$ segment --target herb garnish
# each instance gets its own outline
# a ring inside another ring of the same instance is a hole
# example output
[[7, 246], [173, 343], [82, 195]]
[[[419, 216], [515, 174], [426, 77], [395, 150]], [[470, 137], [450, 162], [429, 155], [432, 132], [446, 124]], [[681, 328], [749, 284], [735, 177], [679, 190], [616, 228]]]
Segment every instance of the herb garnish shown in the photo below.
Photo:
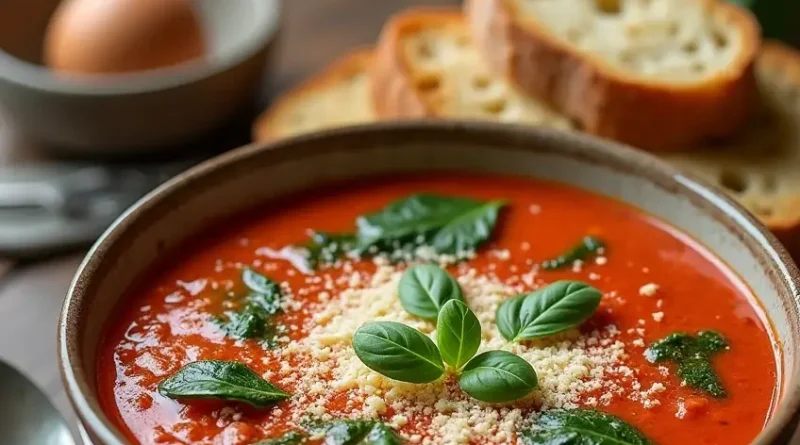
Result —
[[263, 379], [246, 365], [236, 362], [213, 360], [203, 360], [190, 363], [171, 376], [161, 382], [158, 387], [159, 393], [167, 397], [175, 399], [202, 398], [222, 399], [243, 402], [256, 407], [263, 407], [278, 402], [287, 398], [291, 395]]
[[370, 420], [360, 420], [339, 419], [327, 422], [313, 421], [304, 425], [313, 435], [321, 435], [325, 437], [324, 443], [327, 445], [401, 445], [405, 443], [401, 436], [386, 424], [382, 422]]
[[275, 328], [270, 322], [272, 317], [281, 311], [282, 293], [278, 283], [259, 273], [249, 268], [245, 268], [242, 273], [242, 280], [249, 292], [243, 301], [239, 311], [228, 311], [220, 318], [219, 322], [223, 330], [232, 337], [239, 339], [247, 339], [260, 338], [269, 341]]
[[726, 392], [717, 374], [714, 370], [711, 361], [712, 356], [729, 348], [727, 341], [719, 332], [707, 330], [698, 332], [695, 337], [685, 333], [673, 333], [651, 344], [645, 351], [645, 358], [652, 363], [671, 361], [678, 364], [678, 376], [689, 386], [695, 389], [706, 392], [714, 397], [721, 398], [726, 396]]
[[[538, 386], [537, 377], [532, 366], [522, 358], [506, 351], [491, 351], [475, 356], [481, 341], [481, 327], [478, 319], [463, 301], [459, 292], [458, 298], [445, 299], [454, 289], [449, 286], [428, 286], [427, 300], [437, 302], [446, 301], [439, 309], [432, 302], [428, 310], [438, 312], [436, 331], [438, 346], [425, 335], [417, 330], [403, 324], [394, 322], [372, 322], [364, 325], [356, 331], [353, 340], [353, 347], [360, 360], [369, 368], [390, 378], [411, 383], [429, 383], [441, 377], [445, 371], [443, 361], [454, 368], [461, 389], [475, 399], [492, 403], [510, 402], [525, 396]], [[439, 272], [455, 282], [447, 272], [437, 268]], [[440, 280], [447, 281], [443, 276]]]
[[367, 367], [379, 373], [396, 380], [412, 383], [427, 383], [437, 380], [444, 372], [444, 366], [438, 349], [431, 339], [419, 331], [401, 323], [393, 322], [371, 322], [363, 325], [356, 332], [353, 339], [353, 346], [356, 354]]
[[432, 264], [419, 264], [411, 267], [404, 272], [399, 283], [398, 291], [401, 304], [406, 311], [419, 317], [433, 320], [437, 318], [440, 308], [449, 300], [463, 300], [462, 292], [457, 282], [451, 275], [441, 268]]
[[515, 297], [502, 303], [496, 314], [496, 324], [503, 337], [510, 341], [530, 340], [556, 334], [578, 326], [590, 317], [596, 310], [600, 302], [602, 295], [600, 291], [582, 282], [565, 280], [556, 282], [528, 294]]
[[306, 441], [307, 437], [305, 434], [295, 431], [291, 431], [286, 433], [281, 436], [260, 441], [252, 445], [295, 445], [303, 443]]
[[475, 355], [479, 348], [481, 340], [481, 326], [475, 314], [461, 300], [450, 300], [442, 307], [438, 317], [437, 326], [437, 343], [444, 362], [459, 370]]
[[414, 255], [413, 249], [419, 246], [429, 246], [437, 254], [455, 255], [459, 259], [477, 248], [490, 237], [495, 227], [500, 209], [506, 204], [503, 200], [483, 201], [461, 197], [452, 197], [427, 194], [416, 194], [392, 202], [380, 211], [360, 216], [356, 221], [356, 232], [332, 234], [312, 232], [311, 240], [304, 246], [309, 266], [313, 268], [322, 263], [329, 263], [350, 252], [360, 256], [380, 253], [399, 254], [396, 259], [402, 260]]
[[575, 409], [573, 410], [553, 410], [547, 411], [540, 415], [534, 427], [520, 434], [522, 441], [525, 445], [550, 445], [554, 444], [595, 445], [649, 445], [653, 444], [641, 432], [622, 420], [612, 415], [589, 409]]
[[572, 249], [556, 258], [545, 261], [542, 264], [543, 269], [548, 270], [558, 269], [572, 264], [578, 260], [584, 260], [590, 255], [595, 253], [600, 249], [604, 247], [604, 243], [598, 238], [591, 236], [585, 236], [578, 245], [572, 248]]
[[522, 398], [538, 386], [537, 376], [533, 368], [527, 361], [516, 355], [506, 351], [488, 351], [475, 357], [467, 363], [459, 377], [459, 387], [472, 397], [485, 402], [496, 403], [510, 402]]

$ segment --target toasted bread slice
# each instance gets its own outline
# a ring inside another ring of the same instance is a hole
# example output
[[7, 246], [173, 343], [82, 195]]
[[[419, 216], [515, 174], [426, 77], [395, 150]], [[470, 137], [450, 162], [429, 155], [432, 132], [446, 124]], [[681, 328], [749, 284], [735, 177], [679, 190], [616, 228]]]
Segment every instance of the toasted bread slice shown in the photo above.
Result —
[[372, 73], [372, 90], [375, 109], [380, 118], [421, 118], [425, 117], [499, 120], [543, 125], [562, 128], [571, 128], [571, 122], [537, 100], [523, 95], [508, 83], [490, 75], [472, 43], [464, 18], [458, 9], [452, 8], [410, 9], [391, 18], [384, 27], [376, 50], [375, 63]]
[[555, 109], [577, 120], [584, 131], [650, 150], [669, 150], [684, 149], [707, 138], [729, 136], [742, 125], [749, 111], [754, 89], [753, 64], [760, 42], [760, 29], [752, 15], [745, 10], [717, 0], [467, 0], [466, 11], [474, 40], [492, 71], [510, 78], [524, 91], [553, 105]]
[[334, 62], [319, 74], [309, 79], [282, 96], [254, 122], [252, 130], [253, 139], [257, 141], [271, 140], [326, 128], [369, 122], [375, 119], [369, 94], [369, 70], [372, 60], [372, 51], [368, 49], [361, 49], [352, 52]]
[[665, 159], [725, 189], [765, 223], [794, 254], [800, 253], [800, 53], [778, 43], [766, 42], [763, 47], [756, 66], [760, 101], [757, 113], [734, 139], [685, 153], [665, 155]]

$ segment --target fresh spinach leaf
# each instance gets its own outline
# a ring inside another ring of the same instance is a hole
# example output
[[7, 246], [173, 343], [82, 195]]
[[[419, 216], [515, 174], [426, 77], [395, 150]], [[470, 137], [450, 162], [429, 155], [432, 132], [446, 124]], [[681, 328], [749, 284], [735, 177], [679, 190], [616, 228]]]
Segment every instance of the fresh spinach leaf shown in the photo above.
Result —
[[516, 355], [506, 351], [488, 351], [477, 356], [468, 362], [458, 380], [460, 388], [474, 398], [481, 401], [492, 403], [501, 403], [515, 401], [527, 395], [537, 387], [538, 383], [537, 376], [532, 366], [527, 361]]
[[459, 255], [475, 249], [490, 237], [495, 226], [500, 209], [505, 205], [504, 201], [483, 201], [459, 197], [449, 197], [425, 194], [417, 194], [391, 203], [379, 212], [359, 217], [356, 222], [358, 246], [359, 251], [364, 252], [373, 246], [382, 251], [391, 251], [401, 246], [422, 244], [430, 245], [437, 253]]
[[476, 316], [465, 303], [459, 300], [450, 300], [442, 306], [437, 322], [437, 342], [443, 361], [457, 369], [461, 369], [475, 354], [479, 348], [481, 340], [481, 328], [480, 323]]
[[324, 445], [403, 445], [405, 442], [392, 428], [381, 422], [369, 420], [358, 420], [339, 419], [328, 422], [323, 422], [317, 421], [308, 423], [305, 425], [313, 435], [323, 435], [325, 438]]
[[435, 320], [442, 306], [449, 300], [463, 300], [463, 295], [458, 283], [447, 271], [433, 264], [420, 264], [408, 268], [403, 274], [399, 283], [399, 296], [401, 304], [405, 310], [414, 315], [427, 319]]
[[278, 437], [264, 440], [258, 442], [252, 445], [297, 445], [306, 442], [307, 436], [299, 432], [294, 431], [290, 431]]
[[167, 397], [175, 399], [206, 398], [229, 400], [247, 403], [256, 407], [263, 407], [278, 402], [287, 398], [291, 395], [263, 379], [246, 365], [237, 362], [213, 360], [203, 360], [190, 363], [168, 378], [162, 381], [158, 387], [159, 393]]
[[522, 443], [526, 445], [553, 445], [557, 444], [568, 445], [653, 445], [650, 441], [639, 431], [622, 420], [612, 415], [589, 409], [576, 409], [572, 410], [553, 410], [547, 411], [540, 415], [534, 427], [522, 432], [520, 436]]
[[273, 316], [281, 311], [281, 305], [283, 296], [279, 284], [267, 277], [249, 268], [245, 268], [242, 273], [242, 280], [249, 292], [244, 298], [239, 311], [229, 311], [217, 320], [221, 327], [227, 335], [237, 339], [247, 339], [260, 338], [270, 343], [275, 330], [271, 322]]
[[546, 270], [558, 269], [563, 267], [572, 265], [577, 260], [584, 260], [591, 255], [595, 253], [600, 249], [604, 247], [604, 243], [598, 238], [591, 236], [585, 236], [578, 245], [574, 247], [567, 252], [553, 259], [542, 262], [542, 267]]
[[711, 360], [712, 356], [729, 348], [727, 340], [718, 332], [708, 330], [698, 332], [695, 337], [685, 333], [673, 333], [660, 340], [652, 343], [645, 351], [645, 358], [652, 363], [671, 361], [677, 364], [679, 378], [689, 386], [695, 389], [706, 392], [714, 397], [721, 398], [726, 396], [726, 391], [712, 365]]
[[590, 317], [596, 310], [600, 302], [602, 295], [600, 291], [584, 283], [576, 281], [558, 281], [543, 288], [528, 294], [515, 297], [502, 303], [496, 314], [496, 324], [503, 337], [510, 341], [516, 341], [534, 339], [556, 334], [578, 326]]
[[444, 372], [444, 366], [438, 349], [431, 339], [417, 330], [403, 324], [395, 322], [370, 322], [360, 327], [356, 332], [353, 339], [353, 346], [356, 354], [367, 367], [383, 375], [396, 380], [412, 383], [427, 383], [438, 379]]

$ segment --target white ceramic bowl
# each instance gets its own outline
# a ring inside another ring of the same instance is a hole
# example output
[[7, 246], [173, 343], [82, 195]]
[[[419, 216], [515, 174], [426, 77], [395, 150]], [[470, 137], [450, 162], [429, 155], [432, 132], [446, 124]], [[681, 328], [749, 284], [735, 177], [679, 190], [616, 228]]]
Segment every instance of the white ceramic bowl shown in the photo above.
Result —
[[26, 135], [60, 152], [102, 155], [133, 154], [175, 144], [214, 129], [255, 98], [257, 90], [263, 81], [269, 53], [277, 36], [280, 19], [280, 0], [197, 0], [197, 9], [207, 32], [211, 52], [205, 59], [143, 72], [78, 79], [59, 77], [40, 65], [43, 39], [47, 23], [60, 0], [0, 0], [0, 105], [12, 123]]

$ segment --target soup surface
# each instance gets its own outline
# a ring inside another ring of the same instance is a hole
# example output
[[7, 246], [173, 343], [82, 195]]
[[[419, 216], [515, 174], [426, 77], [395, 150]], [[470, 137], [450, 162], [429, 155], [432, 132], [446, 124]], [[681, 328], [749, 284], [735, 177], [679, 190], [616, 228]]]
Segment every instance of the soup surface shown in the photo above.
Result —
[[[285, 443], [518, 443], [545, 443], [542, 434], [585, 434], [544, 421], [547, 412], [610, 413], [634, 428], [637, 436], [661, 445], [747, 444], [762, 430], [776, 394], [776, 364], [768, 331], [748, 289], [701, 246], [665, 224], [619, 202], [559, 184], [496, 176], [439, 175], [392, 177], [310, 191], [263, 206], [260, 213], [231, 220], [186, 244], [178, 256], [156, 267], [151, 278], [129, 296], [109, 325], [99, 353], [99, 387], [103, 408], [133, 442], [145, 444], [251, 444], [282, 436]], [[535, 389], [521, 389], [520, 399], [502, 404], [479, 401], [524, 385], [514, 380], [494, 391], [496, 373], [461, 383], [466, 370], [447, 366], [443, 376], [427, 383], [400, 382], [366, 366], [353, 346], [355, 332], [369, 321], [397, 321], [437, 341], [437, 322], [411, 313], [399, 297], [403, 272], [422, 259], [439, 264], [457, 279], [464, 300], [480, 322], [480, 351], [504, 350], [530, 363], [538, 378]], [[439, 196], [505, 201], [489, 237], [475, 252], [457, 252], [467, 259], [440, 254], [417, 235], [418, 247], [402, 250], [403, 262], [373, 246], [357, 259], [352, 253], [307, 269], [300, 249], [285, 247], [307, 243], [309, 229], [327, 232], [354, 232], [356, 217], [379, 212], [391, 203], [422, 192]], [[497, 309], [509, 299], [562, 280], [581, 282], [603, 294], [592, 316], [561, 332], [510, 341], [497, 329]], [[204, 359], [240, 363], [290, 397], [260, 406], [208, 396], [181, 396], [158, 386], [188, 365]], [[693, 342], [704, 329], [722, 334], [727, 346], [685, 363], [674, 355], [658, 361], [644, 351], [676, 331]], [[280, 306], [243, 323], [258, 287], [262, 276], [280, 284]], [[330, 423], [346, 419], [369, 420], [370, 434], [350, 433], [308, 432], [309, 422]], [[604, 244], [574, 251], [557, 264], [545, 262], [569, 251], [588, 235]]]

